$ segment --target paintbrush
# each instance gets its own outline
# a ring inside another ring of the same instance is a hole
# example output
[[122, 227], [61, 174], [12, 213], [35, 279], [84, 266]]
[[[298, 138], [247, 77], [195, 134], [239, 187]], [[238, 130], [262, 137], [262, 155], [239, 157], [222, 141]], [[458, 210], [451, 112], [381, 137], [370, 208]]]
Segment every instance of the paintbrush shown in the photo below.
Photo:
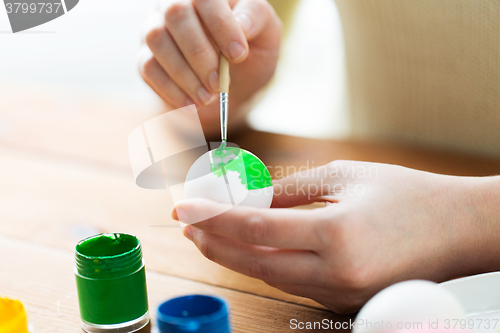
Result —
[[212, 152], [212, 159], [213, 171], [224, 167], [225, 165], [236, 158], [239, 152], [238, 148], [231, 148], [227, 147], [227, 136], [228, 114], [228, 96], [230, 76], [229, 75], [229, 64], [227, 59], [222, 53], [220, 57], [219, 72], [220, 96], [220, 112], [221, 134], [221, 145]]

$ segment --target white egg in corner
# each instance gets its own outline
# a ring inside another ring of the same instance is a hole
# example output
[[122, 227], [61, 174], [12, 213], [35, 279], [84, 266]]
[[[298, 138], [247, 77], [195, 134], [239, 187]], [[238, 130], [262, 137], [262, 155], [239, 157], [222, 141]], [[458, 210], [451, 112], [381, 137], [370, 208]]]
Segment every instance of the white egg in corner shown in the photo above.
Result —
[[465, 310], [455, 295], [433, 282], [421, 280], [409, 280], [392, 285], [379, 292], [365, 304], [356, 317], [356, 324], [353, 329], [353, 333], [388, 333], [403, 330], [417, 330], [430, 331], [438, 329], [446, 329], [446, 320], [460, 320], [465, 318]]
[[188, 171], [184, 185], [184, 195], [185, 199], [202, 198], [213, 200], [218, 202], [230, 204], [234, 206], [239, 205], [261, 208], [270, 208], [273, 197], [273, 189], [271, 177], [267, 168], [261, 160], [253, 154], [243, 149], [231, 147], [226, 147], [222, 154], [220, 149], [214, 149], [204, 154], [196, 160]]

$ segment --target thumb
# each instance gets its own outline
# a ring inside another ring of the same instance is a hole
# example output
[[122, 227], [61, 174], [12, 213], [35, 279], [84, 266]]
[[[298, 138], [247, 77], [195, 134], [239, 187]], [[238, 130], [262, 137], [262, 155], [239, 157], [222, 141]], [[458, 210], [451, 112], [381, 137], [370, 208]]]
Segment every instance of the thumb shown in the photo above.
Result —
[[298, 206], [320, 201], [326, 201], [322, 197], [327, 195], [332, 192], [330, 179], [327, 165], [298, 172], [284, 178], [274, 181], [273, 184], [274, 195], [272, 205], [273, 208], [281, 208]]

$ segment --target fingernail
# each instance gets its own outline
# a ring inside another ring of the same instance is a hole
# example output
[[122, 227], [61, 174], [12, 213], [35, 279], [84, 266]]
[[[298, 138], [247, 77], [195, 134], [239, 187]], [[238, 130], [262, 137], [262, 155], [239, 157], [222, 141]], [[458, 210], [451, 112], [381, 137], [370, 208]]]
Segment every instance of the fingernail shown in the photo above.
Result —
[[188, 225], [184, 227], [183, 231], [183, 235], [191, 241], [193, 241], [193, 232], [192, 228]]
[[212, 94], [205, 89], [204, 87], [200, 87], [198, 90], [198, 96], [201, 101], [204, 105], [207, 105], [211, 103], [216, 97], [214, 94]]
[[187, 97], [185, 101], [185, 105], [187, 106], [190, 105], [195, 104], [193, 100], [191, 98]]
[[179, 216], [178, 218], [177, 210], [174, 208], [171, 214], [172, 219], [177, 220], [175, 221], [179, 221]]
[[213, 71], [209, 76], [209, 83], [212, 90], [213, 88], [213, 91], [219, 91], [219, 75], [217, 71]]
[[245, 14], [237, 14], [235, 17], [238, 22], [239, 22], [240, 26], [244, 32], [244, 33], [248, 33], [251, 30], [252, 26], [252, 22], [249, 17]]
[[231, 42], [228, 47], [229, 51], [230, 58], [234, 61], [235, 61], [243, 57], [246, 51], [245, 49], [240, 43], [236, 42]]

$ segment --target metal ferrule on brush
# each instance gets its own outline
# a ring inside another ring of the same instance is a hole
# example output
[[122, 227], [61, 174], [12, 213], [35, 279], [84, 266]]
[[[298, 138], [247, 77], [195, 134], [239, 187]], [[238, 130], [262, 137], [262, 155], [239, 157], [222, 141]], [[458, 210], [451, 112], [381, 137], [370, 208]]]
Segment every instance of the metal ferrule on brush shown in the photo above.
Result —
[[227, 141], [227, 133], [228, 113], [228, 93], [226, 92], [221, 92], [220, 95], [220, 107], [221, 127], [221, 136], [223, 141]]

